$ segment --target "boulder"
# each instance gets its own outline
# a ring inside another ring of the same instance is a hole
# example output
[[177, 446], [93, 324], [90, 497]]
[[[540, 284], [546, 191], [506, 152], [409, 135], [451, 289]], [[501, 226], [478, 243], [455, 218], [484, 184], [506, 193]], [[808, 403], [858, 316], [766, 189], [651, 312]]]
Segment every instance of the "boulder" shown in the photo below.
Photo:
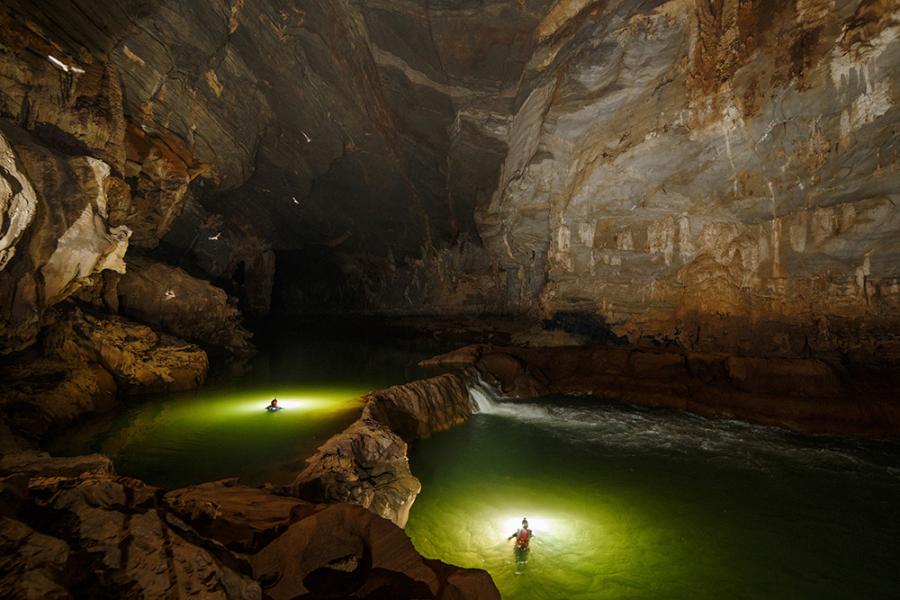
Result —
[[205, 281], [191, 276], [182, 269], [141, 257], [129, 257], [127, 273], [118, 281], [116, 290], [120, 312], [124, 315], [159, 329], [211, 348], [220, 348], [233, 353], [244, 354], [252, 352], [251, 335], [241, 324], [241, 315], [234, 300], [221, 289]]
[[401, 529], [357, 505], [317, 505], [228, 481], [207, 483], [166, 493], [135, 479], [112, 475], [108, 460], [96, 456], [61, 459], [35, 454], [2, 461], [0, 480], [0, 580], [12, 598], [193, 598], [235, 600], [260, 600], [264, 598], [363, 598], [495, 600], [500, 597], [487, 572], [459, 568], [420, 556]]
[[60, 600], [74, 598], [62, 583], [69, 555], [69, 546], [62, 540], [39, 533], [21, 522], [4, 516], [0, 516], [0, 584], [4, 597], [26, 600]]
[[201, 484], [169, 492], [163, 497], [167, 508], [203, 536], [218, 541], [235, 552], [250, 553], [256, 552], [281, 534], [292, 523], [311, 510], [311, 505], [295, 498], [274, 495], [261, 489], [237, 484], [236, 479]]
[[65, 580], [68, 591], [79, 597], [104, 597], [111, 594], [121, 598], [202, 598], [229, 600], [262, 598], [258, 583], [220, 562], [211, 552], [181, 537], [177, 531], [170, 528], [157, 506], [157, 490], [137, 480], [105, 474], [84, 473], [76, 477], [33, 475], [28, 486], [31, 508], [22, 512], [25, 516], [40, 513], [42, 528], [52, 529], [63, 542], [55, 551], [72, 555], [72, 560], [65, 562]]
[[488, 599], [499, 598], [499, 593], [485, 571], [466, 570], [423, 559], [415, 550], [410, 540], [398, 527], [360, 507], [346, 504], [337, 504], [325, 507], [290, 526], [285, 533], [251, 558], [254, 576], [260, 581], [267, 596], [275, 599], [344, 597], [348, 598], [445, 599], [455, 598]]

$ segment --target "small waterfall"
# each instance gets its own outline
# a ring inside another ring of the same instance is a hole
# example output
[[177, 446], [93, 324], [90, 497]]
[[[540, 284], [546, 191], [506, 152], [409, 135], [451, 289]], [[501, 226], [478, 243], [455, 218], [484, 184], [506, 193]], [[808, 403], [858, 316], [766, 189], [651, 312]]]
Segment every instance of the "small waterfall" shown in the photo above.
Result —
[[498, 415], [506, 417], [531, 420], [545, 420], [554, 418], [552, 414], [544, 407], [533, 404], [528, 404], [517, 402], [503, 402], [497, 390], [483, 380], [479, 379], [469, 385], [469, 395], [476, 413]]

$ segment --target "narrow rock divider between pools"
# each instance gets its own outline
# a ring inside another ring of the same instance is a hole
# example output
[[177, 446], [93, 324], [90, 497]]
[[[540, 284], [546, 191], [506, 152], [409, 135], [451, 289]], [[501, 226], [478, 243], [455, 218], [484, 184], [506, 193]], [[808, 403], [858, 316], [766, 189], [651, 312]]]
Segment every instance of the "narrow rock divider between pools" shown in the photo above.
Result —
[[411, 507], [421, 489], [420, 481], [409, 471], [408, 448], [411, 442], [465, 421], [471, 416], [474, 407], [470, 396], [467, 372], [445, 374], [373, 392], [364, 397], [365, 405], [359, 419], [342, 432], [329, 439], [307, 462], [307, 466], [283, 492], [313, 502], [346, 502], [362, 506], [402, 527], [406, 525]]

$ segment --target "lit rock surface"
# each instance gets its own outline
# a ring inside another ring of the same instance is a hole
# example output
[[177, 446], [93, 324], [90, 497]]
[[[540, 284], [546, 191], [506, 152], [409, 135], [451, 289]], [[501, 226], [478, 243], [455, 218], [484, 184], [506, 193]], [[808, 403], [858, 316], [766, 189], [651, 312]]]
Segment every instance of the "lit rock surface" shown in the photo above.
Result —
[[48, 352], [77, 364], [86, 363], [97, 363], [110, 372], [121, 386], [131, 391], [158, 392], [192, 389], [204, 382], [208, 366], [207, 355], [198, 347], [167, 335], [158, 334], [148, 327], [134, 323], [118, 317], [99, 319], [90, 315], [73, 312], [51, 329], [46, 344]]
[[895, 332], [898, 301], [898, 240], [896, 125], [898, 120], [896, 71], [900, 57], [897, 8], [886, 2], [739, 3], [734, 1], [694, 2], [680, 0], [639, 6], [636, 2], [591, 3], [588, 12], [564, 11], [568, 19], [533, 55], [523, 101], [515, 113], [497, 191], [477, 212], [485, 245], [517, 283], [523, 303], [546, 311], [576, 309], [602, 314], [617, 332], [636, 342], [644, 337], [671, 339], [690, 349], [792, 354], [845, 347], [860, 339], [870, 343], [888, 331]]
[[[0, 272], [0, 333], [3, 337], [5, 353], [33, 343], [47, 310], [85, 287], [93, 286], [99, 273], [106, 271], [125, 272], [124, 256], [128, 246], [130, 230], [125, 226], [110, 227], [107, 194], [110, 169], [106, 163], [89, 156], [66, 157], [37, 144], [32, 136], [17, 128], [2, 126], [5, 141], [0, 149], [9, 165], [20, 165], [17, 178], [12, 177], [12, 171], [4, 180], [11, 191], [21, 190], [11, 197], [16, 211], [9, 214], [11, 229], [22, 226], [21, 217], [32, 211], [31, 233], [26, 242], [23, 238], [7, 249], [5, 269]], [[29, 210], [29, 196], [36, 203]]]
[[436, 377], [393, 387], [364, 396], [366, 404], [360, 419], [327, 441], [307, 462], [307, 466], [297, 477], [291, 487], [292, 493], [312, 502], [346, 502], [362, 506], [402, 527], [406, 525], [412, 505], [422, 486], [409, 469], [407, 444], [464, 421], [472, 414], [472, 407], [466, 383], [461, 375], [446, 374]]

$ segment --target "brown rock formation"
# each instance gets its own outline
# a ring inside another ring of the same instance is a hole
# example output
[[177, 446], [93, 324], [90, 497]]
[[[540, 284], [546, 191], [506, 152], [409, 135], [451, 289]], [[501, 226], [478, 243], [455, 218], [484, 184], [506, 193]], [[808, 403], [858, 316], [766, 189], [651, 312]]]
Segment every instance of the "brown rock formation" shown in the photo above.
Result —
[[308, 465], [297, 477], [292, 485], [292, 493], [313, 502], [346, 502], [362, 506], [402, 527], [407, 523], [410, 509], [422, 486], [410, 471], [407, 456], [408, 443], [466, 420], [472, 414], [471, 402], [465, 380], [459, 375], [447, 374], [371, 393], [365, 397], [366, 404], [360, 418], [343, 432], [332, 437], [307, 461]]
[[55, 325], [48, 334], [46, 352], [62, 357], [76, 364], [99, 364], [111, 373], [125, 391], [154, 392], [192, 389], [205, 381], [208, 364], [206, 354], [198, 347], [169, 336], [158, 334], [148, 327], [130, 322], [119, 317], [101, 319], [75, 311]]
[[115, 404], [117, 393], [138, 393], [172, 391], [191, 389], [203, 383], [208, 369], [208, 360], [205, 352], [198, 347], [170, 336], [157, 334], [148, 327], [117, 317], [101, 318], [72, 309], [48, 329], [41, 357], [32, 352], [13, 357], [0, 366], [0, 414], [15, 433], [31, 439], [38, 439], [51, 428], [70, 423], [83, 414], [110, 408]]
[[151, 260], [136, 257], [129, 259], [129, 268], [126, 274], [117, 281], [114, 292], [118, 299], [118, 306], [122, 314], [170, 333], [209, 347], [222, 348], [234, 353], [249, 353], [253, 349], [249, 341], [250, 335], [241, 325], [241, 315], [231, 298], [222, 290], [201, 279], [194, 278], [181, 269]]
[[237, 600], [269, 598], [347, 598], [448, 599], [495, 599], [500, 597], [488, 574], [482, 571], [461, 569], [421, 558], [401, 529], [359, 507], [346, 505], [319, 506], [228, 482], [216, 482], [175, 491], [165, 495], [139, 481], [112, 474], [109, 462], [97, 457], [56, 459], [34, 453], [0, 460], [0, 578], [5, 593], [17, 598], [115, 597], [124, 598], [218, 598]]
[[5, 353], [25, 347], [34, 342], [48, 309], [71, 296], [81, 288], [93, 286], [96, 281], [95, 275], [105, 270], [125, 272], [124, 256], [130, 233], [126, 227], [109, 227], [107, 193], [110, 171], [107, 164], [89, 156], [66, 157], [37, 144], [27, 132], [0, 123], [0, 134], [5, 140], [0, 146], [6, 164], [4, 180], [7, 191], [6, 211], [11, 227], [6, 238], [5, 263], [0, 273], [0, 351]]

